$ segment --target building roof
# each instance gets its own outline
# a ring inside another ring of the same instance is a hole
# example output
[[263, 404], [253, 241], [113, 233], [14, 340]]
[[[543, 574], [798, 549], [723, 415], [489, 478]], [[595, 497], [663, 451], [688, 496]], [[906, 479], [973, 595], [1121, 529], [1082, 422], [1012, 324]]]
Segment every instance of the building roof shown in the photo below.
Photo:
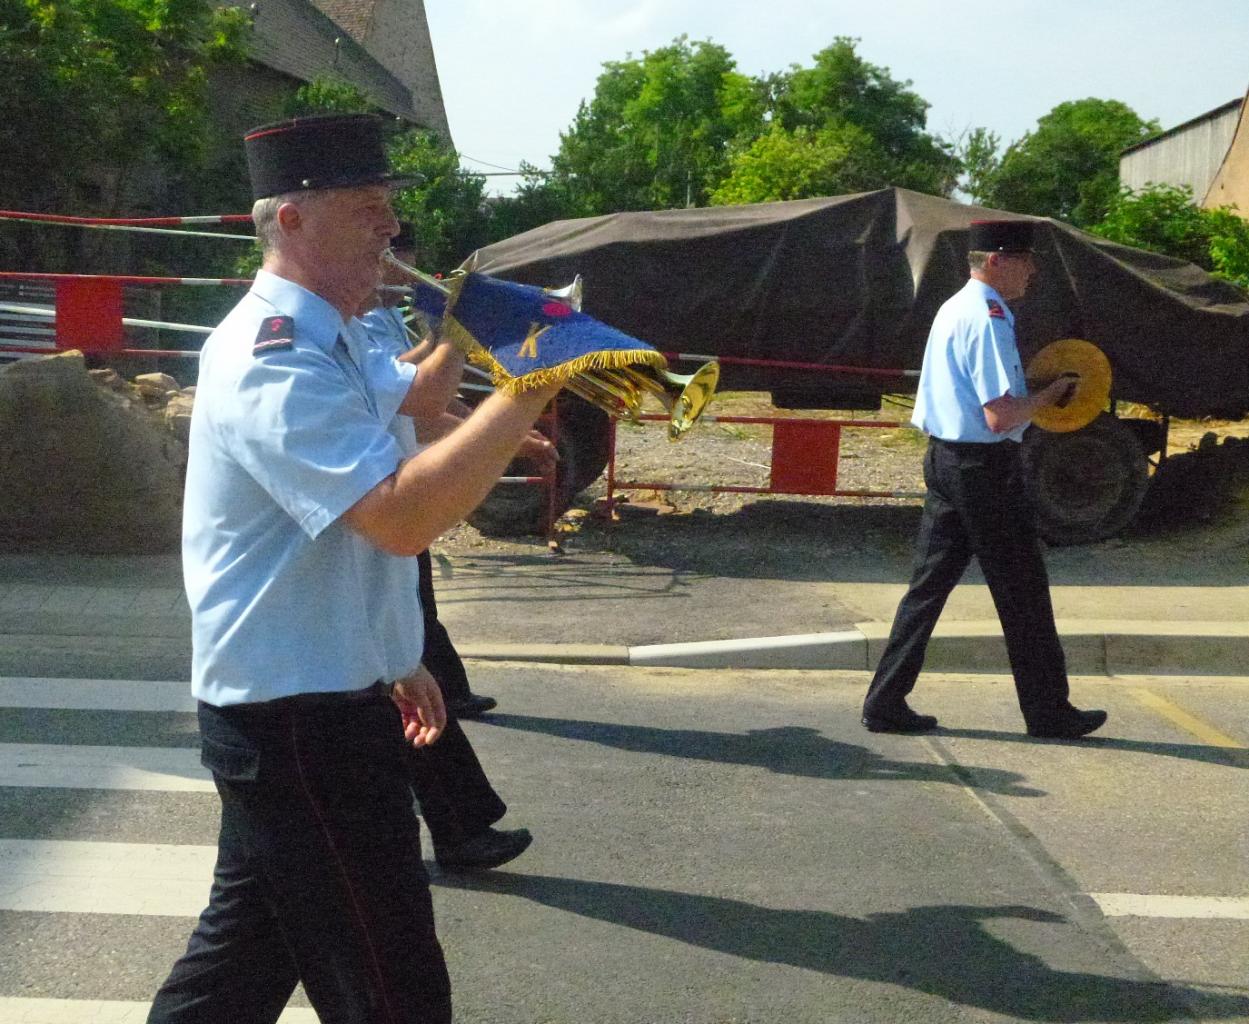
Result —
[[376, 0], [312, 0], [317, 7], [360, 43], [369, 35], [376, 6]]
[[437, 130], [450, 145], [450, 134], [423, 0], [310, 0], [318, 9], [347, 32], [354, 41], [400, 80], [411, 93], [413, 109], [420, 115], [421, 123]]
[[411, 123], [438, 131], [449, 139], [449, 131], [422, 0], [390, 0], [400, 11], [403, 50], [391, 50], [392, 55], [410, 52], [415, 56], [399, 60], [390, 59], [375, 46], [365, 44], [373, 38], [377, 17], [387, 0], [224, 0], [228, 4], [252, 11], [253, 29], [249, 55], [259, 63], [305, 82], [333, 74], [346, 79], [384, 110]]
[[1242, 98], [1236, 98], [1209, 111], [1164, 131], [1158, 133], [1121, 151], [1121, 155], [1126, 155], [1155, 144], [1165, 139], [1182, 133], [1201, 123], [1218, 118], [1234, 110], [1238, 110], [1243, 102]]

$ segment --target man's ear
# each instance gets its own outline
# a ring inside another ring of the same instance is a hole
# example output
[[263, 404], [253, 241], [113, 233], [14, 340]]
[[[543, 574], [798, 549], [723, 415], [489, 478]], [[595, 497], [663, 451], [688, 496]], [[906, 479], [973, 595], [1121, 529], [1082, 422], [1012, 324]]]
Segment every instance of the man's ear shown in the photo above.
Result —
[[280, 229], [289, 232], [298, 230], [302, 223], [302, 214], [298, 205], [291, 202], [287, 202], [280, 205], [277, 212], [277, 222]]

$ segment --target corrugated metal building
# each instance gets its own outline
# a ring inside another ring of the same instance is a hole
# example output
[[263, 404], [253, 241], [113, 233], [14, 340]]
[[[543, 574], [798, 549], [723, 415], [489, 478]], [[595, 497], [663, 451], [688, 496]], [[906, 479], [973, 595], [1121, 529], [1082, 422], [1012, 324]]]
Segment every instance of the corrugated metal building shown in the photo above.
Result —
[[1121, 155], [1119, 174], [1121, 184], [1138, 190], [1149, 184], [1169, 184], [1190, 187], [1198, 203], [1203, 199], [1220, 168], [1233, 139], [1240, 116], [1242, 99], [1235, 99], [1215, 109], [1124, 150]]

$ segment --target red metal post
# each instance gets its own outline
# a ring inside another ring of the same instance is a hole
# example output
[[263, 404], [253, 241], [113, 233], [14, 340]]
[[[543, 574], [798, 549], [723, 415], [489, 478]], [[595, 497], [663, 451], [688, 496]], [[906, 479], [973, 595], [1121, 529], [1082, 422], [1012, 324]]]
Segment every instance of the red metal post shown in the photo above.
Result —
[[841, 429], [841, 423], [836, 421], [804, 420], [776, 420], [773, 429], [770, 482], [771, 489], [781, 493], [814, 495], [830, 495], [836, 493]]
[[56, 301], [55, 340], [57, 349], [77, 349], [87, 352], [116, 352], [124, 347], [122, 289], [120, 281], [104, 278], [57, 279], [55, 287]]
[[608, 455], [606, 505], [609, 523], [613, 520], [614, 514], [615, 469], [616, 459], [617, 437], [617, 421], [616, 417], [609, 417], [609, 446]]

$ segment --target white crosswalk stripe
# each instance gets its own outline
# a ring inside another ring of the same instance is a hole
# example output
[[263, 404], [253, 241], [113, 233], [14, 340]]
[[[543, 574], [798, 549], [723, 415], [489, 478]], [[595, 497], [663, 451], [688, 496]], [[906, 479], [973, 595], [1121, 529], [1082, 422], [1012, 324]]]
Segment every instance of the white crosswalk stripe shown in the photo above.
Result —
[[[91, 803], [108, 790], [143, 811], [145, 801], [171, 794], [199, 799], [215, 790], [209, 772], [200, 765], [198, 747], [157, 745], [141, 746], [0, 741], [0, 787], [14, 787], [28, 794], [10, 805], [38, 812], [43, 805], [58, 838], [14, 837], [0, 820], [0, 915], [19, 915], [23, 945], [30, 946], [29, 923], [36, 919], [52, 922], [56, 936], [71, 935], [69, 947], [56, 949], [65, 964], [65, 996], [81, 996], [82, 965], [94, 950], [93, 921], [115, 934], [117, 921], [135, 921], [126, 934], [144, 936], [149, 930], [142, 921], [184, 919], [171, 927], [179, 944], [148, 951], [147, 978], [138, 996], [154, 988], [179, 953], [208, 896], [216, 848], [202, 843], [215, 829], [216, 801], [177, 806], [188, 814], [200, 844], [113, 841], [115, 828], [103, 842], [83, 824], [76, 838], [63, 838], [67, 829], [53, 808]], [[133, 717], [138, 725], [126, 734], [159, 745], [162, 739], [155, 724], [149, 737], [141, 724], [196, 709], [187, 683], [81, 679], [0, 678], [0, 709], [7, 709], [22, 740], [38, 740], [20, 712], [33, 709], [41, 715], [29, 721], [47, 721], [63, 712], [93, 731], [94, 739], [108, 738], [108, 727], [92, 719], [92, 713]], [[37, 998], [20, 994], [32, 991], [31, 978], [19, 960], [14, 974], [0, 973], [0, 1021], [4, 1024], [143, 1024], [151, 1004], [137, 999], [55, 998], [59, 976], [41, 977]], [[318, 1016], [310, 1009], [291, 1006], [283, 1013], [280, 1024], [315, 1024]], [[74, 954], [73, 935], [84, 935], [80, 958]], [[177, 733], [184, 741], [187, 725], [180, 722]], [[148, 821], [147, 834], [161, 829]]]
[[210, 773], [200, 764], [196, 749], [98, 746], [74, 746], [15, 743], [0, 743], [0, 785], [39, 788], [65, 788], [183, 792], [215, 792]]
[[137, 844], [116, 842], [54, 841], [0, 839], [0, 910], [61, 913], [130, 914], [196, 917], [205, 905], [211, 883], [216, 849], [208, 846]]
[[1170, 896], [1121, 893], [1092, 893], [1091, 896], [1106, 917], [1122, 917], [1126, 916], [1182, 919], [1218, 919], [1249, 920], [1249, 897]]
[[[26, 915], [0, 930], [0, 942], [10, 943], [16, 933], [28, 947], [32, 920], [55, 919], [55, 942], [66, 944], [34, 988], [20, 960], [12, 974], [0, 969], [0, 1023], [5, 1024], [137, 1024], [145, 1019], [149, 1004], [132, 998], [84, 999], [80, 976], [61, 988], [67, 998], [55, 998], [60, 981], [55, 965], [89, 961], [97, 946], [84, 937], [81, 952], [73, 946], [76, 934], [89, 935], [95, 923], [142, 938], [162, 921], [178, 935], [138, 954], [147, 956], [152, 990], [182, 949], [193, 919], [203, 907], [210, 886], [215, 850], [211, 843], [217, 806], [209, 773], [200, 765], [198, 748], [158, 744], [185, 743], [192, 724], [182, 717], [169, 732], [170, 715], [194, 711], [187, 683], [0, 678], [0, 711], [9, 710], [14, 742], [0, 742], [0, 784], [22, 794], [7, 793], [8, 807], [47, 808], [48, 835], [31, 835], [44, 826], [43, 818], [29, 816], [18, 835], [0, 818], [0, 915]], [[1249, 900], [1244, 894], [1174, 895], [1099, 892], [1088, 894], [1108, 918], [1249, 919]], [[81, 814], [83, 805], [116, 806], [142, 823], [145, 838], [176, 838], [164, 831], [164, 821], [151, 819], [171, 806], [171, 793], [187, 818], [176, 823], [185, 842], [129, 842], [116, 822]], [[110, 740], [119, 712], [136, 720], [124, 735], [142, 746], [38, 742], [38, 724], [63, 714], [74, 728], [90, 729], [92, 738]], [[281, 1019], [284, 1024], [313, 1024], [317, 1018], [310, 1009], [289, 1008]], [[149, 981], [141, 989], [109, 990], [114, 997], [145, 995]], [[92, 833], [92, 828], [109, 828], [106, 837]]]
[[[0, 1020], [8, 1024], [144, 1024], [150, 1004], [140, 1002], [6, 998], [0, 997]], [[279, 1020], [279, 1024], [316, 1024], [318, 1018], [312, 1009], [291, 1007], [285, 1010]]]
[[187, 683], [170, 681], [95, 680], [91, 679], [47, 679], [24, 677], [0, 678], [0, 707], [91, 710], [195, 712], [196, 704]]

